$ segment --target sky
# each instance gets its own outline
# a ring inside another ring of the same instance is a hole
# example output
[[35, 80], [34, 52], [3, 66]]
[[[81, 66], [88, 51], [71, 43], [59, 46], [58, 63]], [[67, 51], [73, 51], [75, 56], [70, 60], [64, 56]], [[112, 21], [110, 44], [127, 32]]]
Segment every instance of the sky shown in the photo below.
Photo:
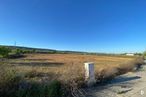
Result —
[[0, 0], [0, 45], [14, 45], [16, 41], [17, 46], [25, 46], [30, 47], [45, 48], [61, 50], [86, 51], [89, 52], [99, 52], [112, 53], [135, 52], [141, 52], [146, 50], [146, 0]]

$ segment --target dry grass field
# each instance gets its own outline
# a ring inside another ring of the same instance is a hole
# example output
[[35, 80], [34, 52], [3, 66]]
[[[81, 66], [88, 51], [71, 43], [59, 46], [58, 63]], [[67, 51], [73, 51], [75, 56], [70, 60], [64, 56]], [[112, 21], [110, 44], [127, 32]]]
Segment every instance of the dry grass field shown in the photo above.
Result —
[[[25, 54], [25, 57], [21, 58], [11, 59], [1, 59], [0, 62], [0, 69], [1, 67], [0, 74], [0, 96], [5, 97], [5, 96], [9, 97], [23, 97], [27, 95], [27, 97], [36, 97], [40, 97], [38, 94], [41, 94], [41, 97], [60, 97], [64, 97], [62, 93], [64, 93], [69, 96], [67, 97], [78, 97], [74, 95], [80, 94], [80, 93], [79, 89], [85, 86], [86, 86], [84, 70], [84, 63], [87, 62], [94, 62], [95, 66], [95, 75], [97, 83], [103, 82], [113, 78], [116, 76], [120, 75], [132, 70], [136, 65], [140, 63], [140, 65], [143, 61], [142, 59], [138, 57], [118, 56], [89, 55], [71, 54]], [[63, 88], [63, 89], [59, 87], [59, 82]], [[46, 85], [50, 85], [47, 88]], [[61, 90], [63, 92], [58, 92]], [[56, 95], [57, 96], [52, 96], [52, 95]], [[34, 84], [37, 83], [36, 85]], [[58, 96], [61, 95], [63, 96]]]
[[131, 68], [133, 64], [132, 64], [129, 62], [135, 61], [135, 57], [126, 57], [106, 56], [88, 55], [69, 54], [27, 54], [25, 58], [17, 59], [11, 59], [8, 61], [7, 61], [11, 67], [11, 68], [15, 68], [17, 72], [21, 72], [22, 74], [27, 73], [35, 73], [33, 77], [32, 76], [33, 80], [36, 79], [40, 81], [43, 80], [43, 82], [45, 78], [51, 80], [57, 79], [61, 80], [66, 81], [73, 79], [79, 76], [83, 76], [84, 78], [84, 63], [87, 62], [94, 62], [95, 64], [95, 72], [97, 79], [102, 74], [100, 73], [104, 73], [104, 77], [112, 75], [118, 72], [118, 70], [116, 69], [124, 68], [125, 70]]

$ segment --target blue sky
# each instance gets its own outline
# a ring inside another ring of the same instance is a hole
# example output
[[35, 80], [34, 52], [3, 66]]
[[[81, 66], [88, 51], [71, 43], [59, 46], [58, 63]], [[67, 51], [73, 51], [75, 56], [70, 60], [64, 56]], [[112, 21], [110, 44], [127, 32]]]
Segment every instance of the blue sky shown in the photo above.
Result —
[[79, 51], [102, 52], [110, 53], [133, 52], [140, 52], [146, 50], [146, 0], [0, 0], [0, 45], [14, 45], [15, 40], [19, 46], [23, 46], [43, 48], [47, 48], [63, 50], [75, 50]]

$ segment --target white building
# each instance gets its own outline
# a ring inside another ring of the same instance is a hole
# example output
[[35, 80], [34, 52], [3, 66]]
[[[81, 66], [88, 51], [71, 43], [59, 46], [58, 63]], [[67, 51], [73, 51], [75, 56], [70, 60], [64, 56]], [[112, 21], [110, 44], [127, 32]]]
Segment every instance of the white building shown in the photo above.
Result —
[[128, 53], [125, 55], [130, 56], [134, 56], [134, 53]]

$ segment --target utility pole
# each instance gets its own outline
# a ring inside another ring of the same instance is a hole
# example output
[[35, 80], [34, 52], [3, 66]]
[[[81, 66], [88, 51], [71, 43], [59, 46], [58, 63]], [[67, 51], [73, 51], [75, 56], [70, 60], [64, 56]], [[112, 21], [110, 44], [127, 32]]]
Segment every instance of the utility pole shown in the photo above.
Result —
[[15, 47], [17, 44], [15, 40], [14, 45]]

